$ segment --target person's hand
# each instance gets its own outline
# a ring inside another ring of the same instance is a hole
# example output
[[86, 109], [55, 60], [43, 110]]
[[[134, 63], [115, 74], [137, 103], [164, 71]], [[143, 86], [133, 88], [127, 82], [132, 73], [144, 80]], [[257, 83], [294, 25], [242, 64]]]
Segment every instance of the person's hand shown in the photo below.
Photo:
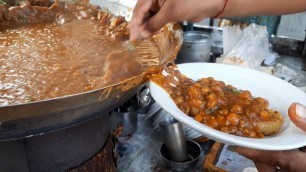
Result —
[[224, 4], [224, 0], [138, 0], [133, 12], [133, 17], [129, 24], [130, 34], [130, 40], [133, 41], [151, 36], [153, 34], [160, 29], [169, 22], [180, 22], [185, 21], [196, 22], [200, 21], [205, 18], [209, 17], [213, 17], [219, 13], [222, 9]]
[[295, 125], [301, 129], [306, 132], [306, 106], [303, 105], [299, 103], [294, 103], [289, 107], [288, 112], [288, 114], [290, 119]]
[[235, 147], [235, 151], [240, 154], [252, 160], [255, 164], [255, 165], [259, 172], [265, 172], [286, 171], [305, 171], [306, 163], [306, 153], [302, 152], [298, 150], [276, 151], [270, 151], [258, 150], [240, 147]]
[[[269, 171], [273, 172], [277, 170], [280, 171], [304, 171], [306, 168], [306, 153], [303, 153], [297, 150], [279, 151], [270, 151], [256, 150], [247, 148], [239, 147], [235, 147], [235, 151], [244, 156], [254, 161], [256, 166], [259, 171], [269, 172]], [[306, 131], [306, 106], [298, 103], [293, 103], [288, 109], [288, 114], [293, 123], [298, 127], [305, 131]]]

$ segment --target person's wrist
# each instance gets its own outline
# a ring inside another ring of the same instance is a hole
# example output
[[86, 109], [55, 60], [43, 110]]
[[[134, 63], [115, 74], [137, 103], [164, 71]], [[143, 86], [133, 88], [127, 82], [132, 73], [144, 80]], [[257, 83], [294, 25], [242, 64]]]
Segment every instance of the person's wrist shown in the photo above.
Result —
[[215, 8], [219, 11], [215, 12], [215, 15], [213, 16], [211, 17], [215, 19], [215, 18], [219, 18], [222, 17], [223, 14], [228, 3], [228, 0], [217, 0], [217, 5], [219, 6]]
[[305, 169], [306, 164], [305, 163], [306, 158], [306, 154], [297, 150], [291, 150], [289, 151], [284, 151], [283, 155], [284, 159], [282, 166], [283, 165], [286, 169], [284, 170], [293, 171], [300, 171], [297, 169]]
[[207, 18], [212, 18], [216, 16], [216, 15], [221, 12], [225, 1], [226, 0], [199, 0], [200, 5], [201, 3], [201, 7], [202, 13], [203, 11], [202, 17], [206, 18], [209, 17]]
[[210, 9], [209, 13], [209, 17], [212, 18], [216, 17], [222, 10], [223, 9], [225, 0], [211, 0], [207, 1], [201, 1], [204, 2], [204, 9], [207, 8], [205, 9]]
[[277, 164], [274, 164], [284, 170], [285, 167], [285, 169], [289, 168], [290, 164], [290, 158], [292, 158], [291, 155], [292, 154], [291, 151], [282, 151], [278, 152], [278, 155], [276, 159], [275, 158], [276, 162], [275, 163]]

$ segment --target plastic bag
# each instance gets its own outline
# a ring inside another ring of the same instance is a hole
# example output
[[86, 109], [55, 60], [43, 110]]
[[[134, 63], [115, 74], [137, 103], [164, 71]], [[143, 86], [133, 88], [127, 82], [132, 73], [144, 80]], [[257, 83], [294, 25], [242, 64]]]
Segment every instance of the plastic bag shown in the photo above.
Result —
[[269, 46], [268, 33], [266, 29], [266, 27], [257, 25], [256, 24], [252, 24], [250, 25], [244, 29], [238, 37], [237, 41], [233, 47], [229, 52], [224, 55], [223, 63], [228, 63], [236, 65], [238, 65], [255, 69], [260, 69], [261, 64], [265, 58], [269, 56], [270, 52], [269, 51]]

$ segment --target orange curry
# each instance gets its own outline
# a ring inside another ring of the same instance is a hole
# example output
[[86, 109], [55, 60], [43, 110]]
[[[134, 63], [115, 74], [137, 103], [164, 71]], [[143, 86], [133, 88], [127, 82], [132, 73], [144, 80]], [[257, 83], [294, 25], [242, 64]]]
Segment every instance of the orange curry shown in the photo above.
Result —
[[218, 81], [211, 77], [201, 79], [197, 81], [192, 80], [183, 75], [176, 69], [170, 67], [165, 70], [163, 74], [156, 74], [151, 77], [153, 81], [165, 89], [170, 95], [179, 108], [185, 113], [192, 117], [197, 121], [218, 130], [235, 135], [256, 138], [260, 138], [264, 137], [265, 130], [269, 130], [271, 128], [265, 129], [268, 127], [259, 124], [264, 122], [273, 121], [271, 122], [277, 121], [280, 126], [278, 126], [278, 131], [282, 123], [282, 118], [279, 120], [274, 120], [276, 114], [280, 114], [276, 111], [272, 111], [268, 109], [269, 102], [263, 98], [257, 97], [252, 97], [250, 91], [239, 90], [231, 85], [226, 85], [223, 81]]

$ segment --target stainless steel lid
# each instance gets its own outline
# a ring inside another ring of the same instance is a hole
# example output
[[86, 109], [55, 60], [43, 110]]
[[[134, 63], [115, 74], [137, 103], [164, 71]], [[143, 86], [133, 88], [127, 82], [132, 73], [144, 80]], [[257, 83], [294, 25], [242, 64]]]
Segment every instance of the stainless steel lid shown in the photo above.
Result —
[[188, 32], [184, 32], [183, 36], [184, 38], [184, 42], [196, 43], [200, 43], [209, 42], [211, 38], [210, 35], [204, 32], [200, 31], [186, 31]]

